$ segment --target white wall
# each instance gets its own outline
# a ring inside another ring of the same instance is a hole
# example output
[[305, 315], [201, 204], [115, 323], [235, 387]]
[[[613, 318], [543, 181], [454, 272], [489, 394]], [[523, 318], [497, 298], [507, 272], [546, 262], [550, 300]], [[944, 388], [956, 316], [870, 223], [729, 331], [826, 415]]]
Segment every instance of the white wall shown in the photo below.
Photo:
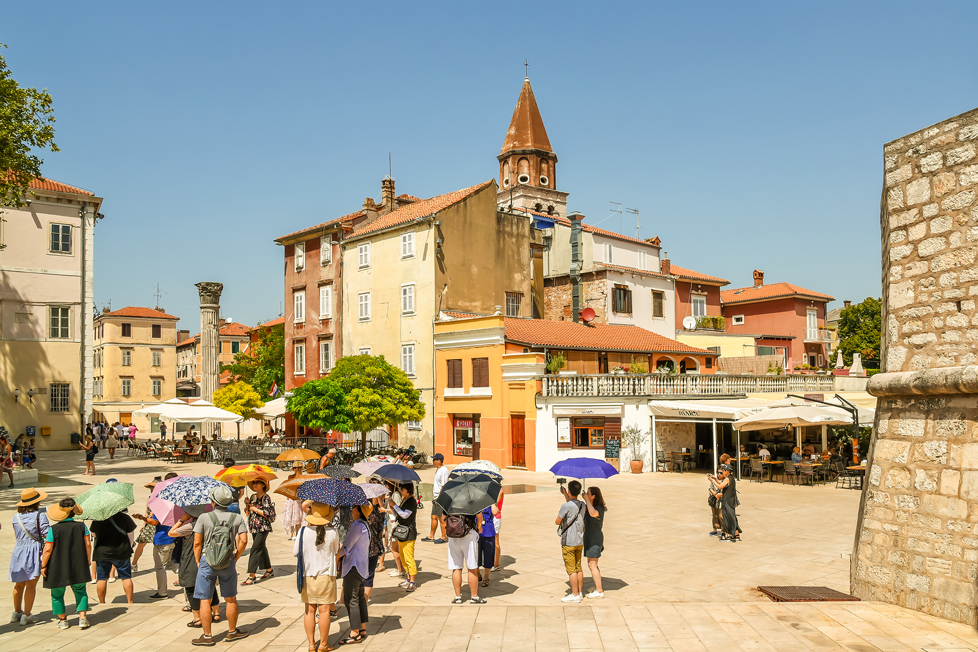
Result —
[[[608, 262], [612, 264], [635, 268], [639, 268], [638, 251], [646, 251], [646, 258], [645, 265], [642, 269], [655, 272], [661, 271], [659, 255], [659, 248], [643, 243], [632, 242], [595, 234], [584, 234], [593, 239], [594, 261]], [[604, 260], [604, 244], [612, 244], [612, 261]]]
[[[535, 453], [536, 457], [536, 471], [547, 471], [558, 461], [574, 458], [588, 458], [604, 460], [604, 449], [557, 449], [557, 418], [553, 413], [553, 406], [569, 407], [573, 404], [565, 403], [548, 403], [537, 410]], [[622, 431], [629, 425], [635, 425], [646, 431], [650, 430], [651, 418], [647, 400], [624, 402], [622, 410]], [[602, 403], [599, 397], [585, 404], [581, 404], [581, 416], [589, 416], [583, 411], [589, 407], [601, 406], [609, 407], [622, 404], [622, 399]], [[651, 452], [650, 445], [647, 441], [645, 445], [645, 458], [644, 471], [651, 471]], [[630, 456], [622, 445], [620, 464], [620, 468], [627, 470]]]
[[[659, 334], [670, 339], [675, 339], [676, 334], [675, 313], [675, 292], [673, 280], [668, 278], [635, 275], [610, 271], [606, 274], [608, 279], [606, 314], [608, 323], [634, 325]], [[627, 285], [632, 291], [632, 311], [631, 315], [612, 312], [613, 300], [613, 288], [616, 283], [622, 285]], [[660, 318], [653, 317], [652, 304], [652, 290], [664, 292], [664, 316]]]

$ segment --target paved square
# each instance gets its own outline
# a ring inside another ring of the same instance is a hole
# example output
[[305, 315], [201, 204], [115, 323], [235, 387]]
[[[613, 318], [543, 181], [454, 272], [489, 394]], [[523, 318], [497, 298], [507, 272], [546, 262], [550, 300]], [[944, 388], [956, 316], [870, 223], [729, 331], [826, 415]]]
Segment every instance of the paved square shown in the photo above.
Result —
[[[502, 570], [492, 574], [491, 586], [480, 591], [489, 604], [453, 606], [446, 546], [418, 542], [419, 589], [411, 595], [396, 587], [396, 580], [379, 573], [370, 610], [371, 619], [364, 650], [450, 651], [673, 650], [978, 650], [975, 629], [879, 602], [775, 604], [756, 590], [758, 584], [820, 584], [848, 593], [849, 564], [859, 493], [833, 486], [801, 487], [740, 482], [742, 543], [722, 543], [711, 537], [706, 478], [701, 473], [622, 475], [599, 483], [609, 504], [602, 561], [606, 598], [569, 606], [559, 602], [569, 590], [553, 522], [562, 500], [550, 473], [507, 472], [505, 485], [526, 485], [537, 490], [506, 495], [502, 531]], [[169, 600], [149, 603], [148, 596], [156, 590], [148, 547], [135, 578], [137, 604], [127, 608], [119, 583], [109, 585], [109, 604], [97, 605], [90, 585], [92, 629], [80, 631], [71, 615], [72, 628], [63, 632], [54, 627], [49, 592], [39, 588], [35, 610], [41, 621], [30, 627], [0, 624], [0, 650], [186, 650], [199, 631], [188, 629], [182, 590], [171, 586]], [[221, 643], [225, 624], [215, 626], [220, 650], [307, 650], [290, 546], [278, 521], [269, 542], [276, 577], [239, 591], [240, 625], [252, 636], [234, 644]], [[46, 453], [39, 465], [48, 503], [85, 490], [74, 482], [94, 483], [112, 477], [136, 484], [137, 509], [146, 503], [146, 482], [171, 470], [193, 474], [213, 474], [219, 467], [205, 464], [170, 465], [156, 460], [98, 455], [99, 477], [86, 477], [81, 453]], [[0, 489], [0, 553], [8, 560], [14, 544], [10, 525], [19, 490]], [[348, 629], [343, 608], [331, 628], [332, 644]], [[0, 597], [0, 615], [11, 612], [11, 584]], [[419, 513], [419, 530], [425, 535], [430, 510]], [[430, 467], [420, 473], [427, 482], [434, 472]], [[585, 590], [592, 584], [586, 572]]]

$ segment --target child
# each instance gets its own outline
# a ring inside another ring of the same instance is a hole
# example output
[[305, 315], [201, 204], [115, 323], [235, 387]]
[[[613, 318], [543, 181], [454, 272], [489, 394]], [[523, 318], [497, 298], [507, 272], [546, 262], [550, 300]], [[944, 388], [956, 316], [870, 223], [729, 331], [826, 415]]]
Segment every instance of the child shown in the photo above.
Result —
[[32, 437], [29, 444], [26, 448], [25, 457], [25, 462], [26, 468], [31, 469], [33, 468], [32, 464], [36, 461], [35, 446], [35, 441]]

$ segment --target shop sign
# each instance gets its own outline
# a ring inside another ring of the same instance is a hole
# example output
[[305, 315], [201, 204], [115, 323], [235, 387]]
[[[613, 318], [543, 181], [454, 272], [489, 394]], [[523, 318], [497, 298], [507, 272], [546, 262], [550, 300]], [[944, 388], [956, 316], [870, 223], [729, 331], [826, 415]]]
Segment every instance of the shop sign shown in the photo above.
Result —
[[455, 428], [473, 428], [473, 420], [457, 419], [455, 421]]

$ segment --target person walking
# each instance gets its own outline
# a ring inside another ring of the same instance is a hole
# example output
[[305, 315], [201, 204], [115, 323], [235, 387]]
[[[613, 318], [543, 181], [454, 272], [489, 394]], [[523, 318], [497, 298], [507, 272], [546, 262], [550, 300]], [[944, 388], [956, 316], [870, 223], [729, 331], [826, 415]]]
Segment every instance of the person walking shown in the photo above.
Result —
[[165, 441], [166, 440], [167, 430], [167, 426], [165, 422], [161, 420], [160, 425], [161, 441]]
[[128, 431], [129, 443], [130, 447], [134, 447], [136, 440], [136, 433], [138, 430], [134, 423], [130, 423], [128, 427]]
[[[312, 503], [305, 518], [306, 524], [301, 527], [293, 547], [293, 554], [297, 559], [297, 573], [301, 599], [305, 606], [303, 622], [308, 641], [308, 652], [334, 650], [328, 644], [331, 615], [337, 599], [337, 554], [339, 550], [339, 539], [332, 525], [334, 508], [321, 503]], [[318, 612], [320, 640], [318, 647], [315, 641], [317, 612]]]
[[372, 511], [371, 505], [353, 506], [350, 514], [352, 520], [338, 556], [342, 561], [343, 592], [344, 602], [349, 618], [350, 633], [348, 637], [340, 641], [340, 645], [361, 643], [367, 636], [366, 626], [369, 620], [363, 582], [369, 573], [368, 566], [370, 535], [366, 519]]
[[[187, 606], [183, 609], [192, 612], [193, 620], [186, 625], [191, 628], [202, 628], [200, 614], [200, 601], [194, 595], [199, 567], [194, 554], [193, 533], [196, 521], [193, 517], [185, 513], [177, 523], [169, 530], [168, 535], [178, 540], [183, 540], [179, 561], [178, 578], [180, 586], [184, 589], [187, 600]], [[219, 601], [216, 585], [212, 593], [210, 605], [212, 622], [220, 622]]]
[[[273, 577], [274, 573], [267, 548], [267, 538], [272, 529], [272, 524], [276, 515], [274, 503], [267, 493], [268, 486], [266, 480], [259, 479], [248, 483], [248, 487], [255, 492], [254, 498], [245, 498], [245, 504], [248, 517], [248, 527], [252, 536], [252, 544], [248, 564], [248, 578], [242, 582], [242, 586], [248, 586]], [[260, 569], [266, 569], [260, 579], [256, 579], [256, 572]]]
[[112, 428], [116, 431], [116, 435], [119, 440], [123, 444], [128, 448], [129, 444], [128, 439], [128, 431], [126, 430], [124, 425], [117, 421]]
[[401, 563], [407, 575], [407, 579], [398, 585], [410, 592], [416, 591], [416, 580], [417, 568], [414, 556], [414, 550], [417, 537], [416, 519], [418, 506], [417, 501], [414, 497], [414, 487], [412, 483], [399, 485], [401, 500], [400, 506], [395, 505], [392, 498], [388, 495], [388, 506], [394, 513], [397, 523], [391, 537], [396, 540]]
[[736, 508], [739, 504], [736, 487], [736, 480], [732, 473], [732, 466], [724, 464], [720, 466], [720, 481], [717, 485], [721, 493], [719, 499], [721, 503], [723, 534], [719, 540], [737, 542], [741, 540], [741, 531], [736, 513]]
[[97, 594], [99, 603], [104, 604], [106, 600], [107, 583], [113, 568], [117, 577], [121, 580], [128, 604], [133, 604], [133, 588], [131, 559], [133, 548], [130, 539], [130, 533], [136, 530], [135, 522], [126, 512], [120, 512], [105, 520], [92, 522], [91, 533], [95, 538], [91, 560], [96, 564]]
[[89, 530], [83, 522], [74, 520], [74, 516], [82, 514], [82, 508], [76, 504], [73, 498], [68, 497], [47, 509], [48, 520], [53, 523], [48, 529], [41, 558], [41, 574], [44, 578], [43, 587], [51, 591], [53, 613], [58, 617], [58, 627], [63, 630], [69, 629], [65, 605], [65, 594], [68, 587], [72, 589], [79, 617], [79, 629], [91, 627], [87, 617], [88, 608], [87, 583], [91, 579], [88, 561], [91, 556], [91, 544]]
[[478, 558], [477, 569], [484, 569], [484, 574], [477, 575], [482, 587], [488, 587], [490, 574], [496, 559], [496, 552], [495, 548], [497, 533], [495, 529], [495, 524], [498, 514], [498, 507], [494, 503], [481, 512], [481, 525], [478, 538]]
[[8, 488], [14, 488], [13, 475], [14, 462], [13, 459], [13, 448], [9, 441], [7, 436], [4, 435], [0, 437], [0, 473], [6, 473], [9, 477], [10, 483]]
[[500, 491], [499, 499], [496, 505], [497, 509], [497, 514], [494, 520], [493, 524], [495, 532], [495, 549], [494, 570], [501, 570], [501, 546], [500, 541], [501, 523], [503, 503], [505, 494], [504, 491]]
[[17, 511], [13, 519], [13, 528], [16, 539], [9, 570], [9, 580], [14, 583], [13, 596], [14, 609], [9, 622], [26, 626], [35, 622], [32, 609], [36, 594], [36, 585], [41, 574], [41, 552], [49, 527], [47, 516], [39, 511], [41, 501], [48, 495], [31, 487], [21, 492], [21, 499], [16, 505]]
[[[221, 593], [226, 603], [226, 615], [229, 630], [224, 641], [231, 642], [246, 638], [248, 633], [237, 628], [238, 617], [236, 564], [247, 546], [248, 527], [241, 515], [228, 512], [227, 507], [231, 501], [231, 489], [219, 484], [209, 491], [213, 511], [197, 519], [194, 526], [194, 556], [199, 568], [195, 581], [194, 597], [200, 601], [199, 607], [202, 635], [191, 642], [196, 646], [213, 646], [215, 642], [212, 633], [212, 599], [216, 584], [220, 583]], [[208, 554], [212, 555], [209, 563]]]
[[582, 590], [583, 580], [583, 571], [581, 566], [584, 538], [585, 523], [584, 516], [587, 508], [579, 498], [582, 486], [578, 480], [573, 480], [565, 487], [561, 484], [561, 493], [566, 500], [559, 510], [556, 520], [556, 525], [560, 526], [562, 553], [565, 569], [569, 577], [571, 593], [560, 600], [563, 602], [581, 602], [583, 598]]
[[[432, 462], [436, 470], [433, 482], [433, 491], [431, 505], [431, 527], [429, 535], [420, 540], [424, 542], [433, 542], [437, 544], [442, 544], [446, 542], [444, 511], [441, 506], [437, 503], [437, 499], [442, 489], [449, 478], [449, 471], [444, 465], [444, 455], [441, 453], [436, 453], [432, 458]], [[439, 526], [441, 530], [441, 538], [435, 539], [436, 532]]]
[[451, 604], [462, 604], [464, 600], [461, 596], [462, 578], [462, 571], [465, 567], [468, 572], [468, 583], [470, 590], [470, 603], [475, 604], [483, 604], [487, 601], [478, 595], [479, 579], [479, 540], [483, 525], [483, 515], [480, 513], [475, 516], [454, 514], [446, 516], [446, 533], [448, 537], [449, 569], [452, 574], [452, 581], [455, 594]]
[[[301, 508], [301, 501], [287, 498], [283, 510], [283, 527], [290, 541], [294, 541], [298, 534], [303, 522], [303, 514]], [[297, 461], [293, 463], [293, 472], [286, 478], [290, 480], [302, 475], [302, 462]]]
[[[155, 514], [151, 512], [148, 517], [139, 514], [134, 517], [143, 521], [153, 530], [153, 551], [154, 567], [156, 575], [157, 589], [156, 593], [150, 596], [150, 599], [168, 599], [168, 592], [166, 570], [171, 567], [175, 538], [168, 536], [169, 527], [162, 524]], [[151, 485], [155, 486], [156, 482]]]
[[602, 528], [607, 507], [600, 489], [593, 486], [583, 493], [583, 496], [587, 510], [584, 516], [585, 527], [584, 532], [583, 554], [587, 561], [591, 576], [595, 586], [594, 590], [586, 595], [586, 598], [599, 599], [604, 597], [602, 578], [599, 568], [599, 559], [604, 548], [604, 540]]
[[98, 445], [95, 443], [91, 434], [86, 434], [83, 441], [79, 446], [85, 451], [86, 471], [83, 475], [96, 475], [94, 462], [95, 456], [98, 451]]
[[384, 568], [380, 560], [384, 553], [385, 547], [385, 527], [386, 521], [384, 513], [380, 510], [380, 498], [374, 498], [371, 505], [371, 509], [366, 519], [370, 535], [370, 540], [368, 554], [368, 574], [364, 581], [364, 592], [367, 603], [369, 605], [374, 582], [376, 570]]
[[96, 426], [96, 433], [99, 439], [101, 448], [106, 448], [106, 444], [108, 432], [104, 424], [98, 423]]

